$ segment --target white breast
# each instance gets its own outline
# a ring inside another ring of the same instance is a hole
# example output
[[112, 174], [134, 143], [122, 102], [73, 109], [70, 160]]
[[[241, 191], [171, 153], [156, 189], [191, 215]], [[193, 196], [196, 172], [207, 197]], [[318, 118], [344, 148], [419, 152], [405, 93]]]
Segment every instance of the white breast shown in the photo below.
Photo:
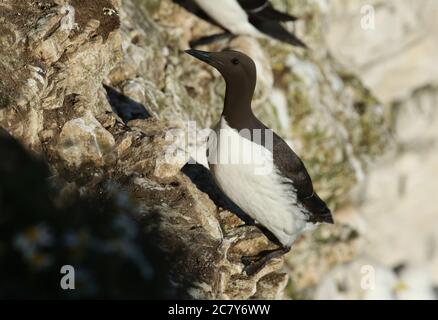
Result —
[[241, 35], [262, 36], [262, 34], [248, 21], [248, 17], [245, 11], [241, 7], [236, 0], [194, 0], [209, 16], [219, 24], [234, 34]]
[[307, 222], [300, 206], [296, 205], [296, 195], [290, 184], [283, 184], [284, 180], [274, 166], [272, 152], [257, 144], [253, 143], [249, 140], [244, 138], [235, 130], [229, 126], [223, 117], [214, 131], [215, 136], [210, 136], [208, 145], [209, 153], [208, 159], [210, 168], [218, 185], [226, 195], [250, 216], [273, 233], [284, 246], [290, 246], [301, 233], [315, 226]]

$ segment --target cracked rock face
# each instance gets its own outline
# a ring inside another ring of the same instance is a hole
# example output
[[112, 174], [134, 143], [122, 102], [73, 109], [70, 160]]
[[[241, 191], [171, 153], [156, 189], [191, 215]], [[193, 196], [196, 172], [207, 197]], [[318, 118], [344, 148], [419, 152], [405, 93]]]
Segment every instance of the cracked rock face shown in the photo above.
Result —
[[56, 147], [60, 157], [67, 165], [78, 167], [82, 164], [89, 162], [98, 164], [103, 160], [103, 155], [113, 148], [115, 141], [113, 136], [106, 130], [102, 126], [92, 115], [88, 114], [81, 118], [76, 118], [65, 123], [59, 136], [59, 141]]
[[[71, 0], [19, 1], [5, 0], [0, 5], [0, 125], [26, 146], [47, 160], [55, 178], [83, 194], [98, 192], [102, 185], [116, 184], [122, 187], [138, 205], [138, 221], [146, 229], [145, 217], [153, 217], [161, 233], [157, 243], [168, 252], [180, 255], [171, 275], [176, 284], [191, 283], [191, 297], [213, 299], [277, 299], [284, 298], [289, 276], [282, 271], [283, 259], [275, 259], [252, 278], [243, 274], [242, 256], [255, 254], [275, 247], [257, 227], [247, 225], [234, 214], [239, 211], [221, 197], [204, 167], [185, 165], [188, 146], [181, 144], [182, 152], [166, 159], [171, 142], [166, 135], [171, 129], [187, 127], [185, 121], [192, 120], [201, 128], [211, 127], [218, 119], [223, 102], [224, 84], [218, 73], [182, 53], [191, 39], [218, 30], [169, 1], [115, 0], [81, 1]], [[259, 79], [254, 102], [255, 110], [262, 120], [290, 141], [309, 167], [317, 189], [335, 209], [346, 203], [348, 190], [362, 178], [370, 160], [381, 152], [387, 137], [383, 107], [348, 70], [342, 68], [332, 59], [321, 41], [322, 28], [318, 18], [322, 8], [311, 1], [302, 1], [296, 7], [293, 1], [274, 1], [275, 5], [305, 17], [297, 26], [297, 31], [314, 50], [310, 54], [273, 41], [263, 40], [262, 46], [257, 40], [241, 37], [227, 43], [213, 44], [209, 50], [220, 50], [226, 46], [246, 52], [255, 58]], [[291, 275], [290, 296], [299, 297], [318, 282], [323, 273], [353, 255], [358, 233], [350, 224], [323, 226], [315, 233], [302, 238], [285, 261]]]

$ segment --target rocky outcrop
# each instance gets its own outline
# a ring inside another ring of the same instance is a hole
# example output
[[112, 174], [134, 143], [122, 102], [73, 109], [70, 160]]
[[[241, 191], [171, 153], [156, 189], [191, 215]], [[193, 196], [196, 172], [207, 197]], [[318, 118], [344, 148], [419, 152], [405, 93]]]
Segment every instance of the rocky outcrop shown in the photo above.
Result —
[[[184, 55], [189, 40], [202, 34], [214, 32], [214, 27], [200, 20], [170, 1], [104, 0], [85, 2], [70, 0], [21, 1], [3, 1], [0, 5], [0, 125], [31, 150], [46, 159], [59, 183], [82, 194], [98, 193], [103, 185], [120, 185], [138, 206], [137, 215], [144, 228], [148, 228], [143, 217], [153, 217], [160, 234], [157, 244], [169, 253], [179, 253], [172, 272], [175, 283], [191, 283], [190, 296], [197, 298], [283, 298], [289, 275], [281, 271], [282, 259], [275, 260], [251, 278], [242, 273], [241, 256], [257, 254], [274, 246], [256, 227], [244, 224], [235, 214], [238, 210], [220, 196], [204, 167], [185, 164], [190, 155], [202, 162], [196, 147], [202, 147], [202, 138], [185, 142], [168, 133], [178, 129], [188, 136], [187, 120], [194, 120], [199, 128], [209, 127], [217, 120], [221, 109], [224, 83], [216, 72]], [[257, 62], [259, 78], [254, 105], [256, 113], [285, 138], [293, 142], [294, 149], [303, 156], [320, 194], [329, 201], [332, 208], [339, 208], [348, 201], [348, 191], [363, 177], [370, 160], [381, 152], [388, 139], [383, 107], [349, 70], [341, 67], [330, 55], [322, 41], [321, 8], [311, 0], [292, 6], [292, 1], [274, 1], [275, 5], [304, 17], [295, 28], [313, 50], [303, 51], [273, 41], [263, 40], [263, 48], [257, 40], [242, 37], [210, 47], [215, 51], [227, 46], [249, 53]], [[324, 272], [353, 255], [358, 237], [357, 230], [341, 221], [337, 226], [323, 226], [315, 233], [302, 238], [286, 260], [291, 276], [290, 296], [299, 297], [318, 282]]]

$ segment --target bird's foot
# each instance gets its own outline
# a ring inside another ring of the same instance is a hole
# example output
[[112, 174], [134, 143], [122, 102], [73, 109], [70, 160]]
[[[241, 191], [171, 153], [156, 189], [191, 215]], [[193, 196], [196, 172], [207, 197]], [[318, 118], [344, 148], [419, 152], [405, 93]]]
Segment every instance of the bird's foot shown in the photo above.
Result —
[[245, 256], [240, 259], [245, 266], [243, 271], [245, 272], [247, 276], [252, 276], [260, 271], [273, 259], [281, 256], [288, 252], [291, 248], [281, 248], [273, 250], [265, 251], [256, 256]]
[[251, 277], [252, 276], [256, 274], [260, 271], [266, 266], [268, 262], [265, 262], [258, 261], [254, 262], [245, 266], [243, 270], [247, 276]]
[[256, 262], [262, 258], [258, 255], [254, 256], [243, 256], [241, 257], [241, 261], [244, 265], [246, 267]]

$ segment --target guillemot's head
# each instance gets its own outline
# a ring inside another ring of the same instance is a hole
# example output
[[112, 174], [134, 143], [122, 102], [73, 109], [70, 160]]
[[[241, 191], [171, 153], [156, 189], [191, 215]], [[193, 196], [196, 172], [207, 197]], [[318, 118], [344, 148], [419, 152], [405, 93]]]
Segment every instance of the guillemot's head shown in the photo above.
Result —
[[210, 65], [217, 69], [223, 76], [227, 83], [233, 83], [240, 84], [243, 88], [245, 84], [255, 84], [256, 78], [256, 67], [254, 61], [246, 55], [240, 52], [231, 50], [227, 50], [219, 52], [208, 52], [192, 49], [184, 51], [185, 52]]

